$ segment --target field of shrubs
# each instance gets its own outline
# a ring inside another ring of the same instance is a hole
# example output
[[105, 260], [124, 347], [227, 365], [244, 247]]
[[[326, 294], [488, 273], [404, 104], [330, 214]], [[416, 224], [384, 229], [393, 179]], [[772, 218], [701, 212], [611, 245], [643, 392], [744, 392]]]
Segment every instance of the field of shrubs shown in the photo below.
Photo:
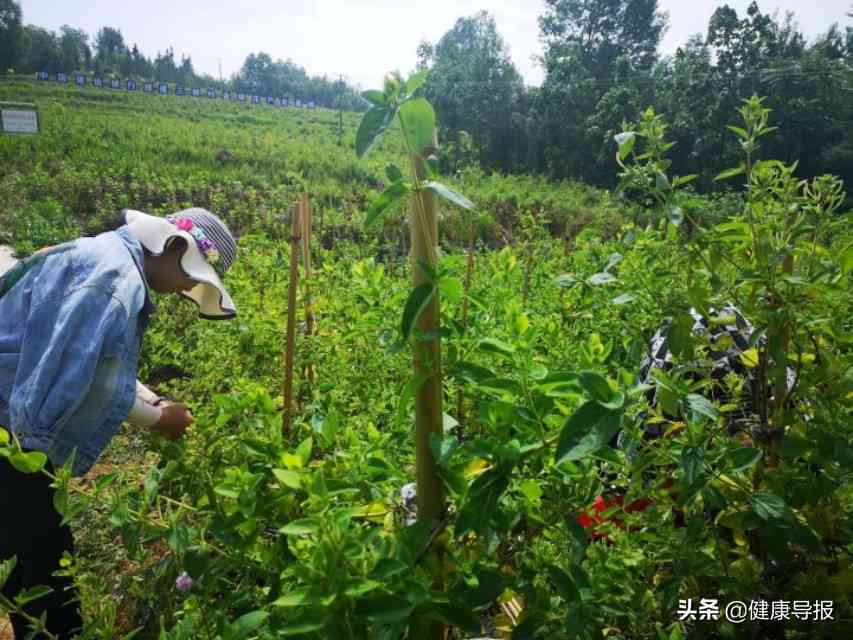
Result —
[[[370, 94], [373, 109], [389, 114], [385, 136], [361, 122], [372, 115], [345, 113], [339, 139], [337, 112], [237, 105], [189, 98], [124, 95], [22, 82], [0, 83], [0, 99], [38, 103], [42, 133], [0, 139], [0, 240], [24, 256], [40, 247], [116, 228], [123, 207], [164, 215], [193, 205], [207, 208], [227, 221], [239, 239], [239, 257], [224, 281], [240, 312], [232, 322], [203, 322], [189, 304], [162, 296], [143, 344], [140, 378], [161, 395], [188, 403], [196, 419], [183, 441], [169, 443], [126, 425], [91, 472], [79, 480], [59, 470], [57, 504], [72, 521], [77, 552], [63, 564], [79, 585], [87, 638], [234, 639], [311, 638], [841, 638], [853, 636], [853, 297], [853, 238], [844, 186], [830, 175], [802, 180], [791, 165], [762, 156], [760, 143], [775, 122], [756, 97], [731, 116], [731, 135], [742, 139], [743, 163], [720, 176], [720, 193], [698, 196], [687, 177], [668, 173], [666, 123], [650, 110], [613, 140], [613, 170], [622, 179], [616, 192], [531, 176], [486, 175], [473, 164], [442, 177], [443, 149], [420, 159], [424, 132], [409, 124], [428, 111], [411, 78]], [[314, 211], [310, 278], [299, 279], [292, 427], [281, 430], [292, 205], [305, 192]], [[429, 189], [438, 196], [438, 246], [429, 265], [412, 259], [408, 200], [415, 211]], [[751, 322], [735, 368], [717, 376], [714, 352], [734, 345], [693, 327], [696, 313], [712, 327], [733, 325], [729, 304]], [[422, 389], [426, 378], [437, 380], [439, 431], [417, 441]], [[442, 508], [426, 518], [417, 470], [426, 457], [437, 480]], [[670, 355], [665, 367], [648, 363], [651, 338], [664, 326]], [[740, 624], [726, 618], [727, 602], [766, 603]], [[705, 598], [720, 603], [716, 619], [687, 614]], [[814, 617], [780, 613], [779, 602], [807, 602]], [[427, 375], [414, 352], [441, 343]], [[427, 308], [436, 310], [434, 327], [422, 330]], [[15, 446], [0, 430], [0, 455]], [[817, 603], [828, 603], [832, 614], [818, 619]], [[412, 114], [404, 130], [390, 116]]]

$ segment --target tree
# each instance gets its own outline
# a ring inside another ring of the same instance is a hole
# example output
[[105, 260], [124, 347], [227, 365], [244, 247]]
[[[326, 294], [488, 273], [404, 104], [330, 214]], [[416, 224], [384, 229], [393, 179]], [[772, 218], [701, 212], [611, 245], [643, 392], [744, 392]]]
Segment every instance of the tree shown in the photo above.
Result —
[[432, 66], [424, 90], [425, 97], [434, 105], [441, 125], [440, 138], [458, 144], [460, 131], [467, 131], [481, 150], [480, 160], [483, 165], [508, 171], [513, 165], [513, 149], [517, 146], [512, 125], [512, 113], [524, 88], [520, 75], [509, 57], [507, 46], [497, 30], [494, 19], [489, 13], [482, 11], [472, 16], [458, 19], [453, 27], [434, 46], [427, 42], [422, 42], [418, 49], [420, 67]]
[[111, 66], [115, 64], [119, 56], [125, 53], [126, 49], [123, 37], [120, 30], [105, 26], [98, 31], [95, 42], [96, 56], [104, 65]]
[[623, 120], [634, 118], [638, 106], [637, 95], [625, 90], [627, 84], [638, 89], [651, 81], [650, 73], [657, 58], [657, 48], [667, 24], [667, 15], [658, 10], [657, 0], [546, 0], [546, 11], [539, 19], [540, 33], [544, 46], [543, 64], [547, 73], [537, 102], [537, 115], [544, 145], [540, 152], [539, 165], [554, 178], [576, 177], [598, 184], [612, 182], [612, 171], [604, 154], [591, 163], [591, 154], [602, 152], [611, 144], [607, 138]]
[[18, 61], [20, 54], [22, 31], [22, 14], [20, 5], [14, 0], [0, 0], [0, 72], [5, 73], [7, 69], [14, 68]]
[[54, 32], [28, 24], [22, 29], [21, 48], [21, 54], [19, 62], [20, 69], [26, 72], [45, 71], [49, 73], [56, 73], [63, 70], [61, 53], [58, 40]]
[[667, 25], [667, 14], [658, 10], [657, 0], [546, 0], [546, 12], [539, 19], [540, 32], [546, 48], [546, 56], [552, 57], [566, 54], [568, 50], [578, 50], [577, 60], [597, 79], [608, 77], [611, 67], [618, 58], [625, 57], [634, 68], [649, 69], [656, 59], [658, 46]]
[[91, 64], [92, 53], [88, 43], [88, 36], [83, 30], [73, 28], [68, 25], [63, 25], [60, 29], [61, 34], [59, 44], [61, 52], [62, 66], [66, 72], [70, 72], [87, 68]]

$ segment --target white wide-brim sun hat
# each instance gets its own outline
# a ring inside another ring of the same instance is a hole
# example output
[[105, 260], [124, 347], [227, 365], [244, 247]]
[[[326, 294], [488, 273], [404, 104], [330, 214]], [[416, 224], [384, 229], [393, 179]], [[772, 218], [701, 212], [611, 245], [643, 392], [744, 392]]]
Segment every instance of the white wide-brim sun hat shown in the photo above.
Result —
[[[181, 266], [187, 276], [199, 282], [193, 289], [179, 294], [198, 304], [201, 318], [214, 320], [234, 318], [237, 313], [235, 305], [222, 283], [219, 275], [200, 248], [196, 237], [188, 231], [181, 229], [168, 219], [125, 208], [123, 213], [127, 226], [144, 248], [154, 255], [162, 255], [171, 239], [181, 236], [186, 242], [188, 247], [181, 259]], [[215, 247], [219, 257], [217, 261], [223, 274], [231, 265], [236, 255], [236, 242], [227, 226], [216, 216], [202, 208], [192, 208], [177, 212], [169, 217], [177, 222], [182, 219], [189, 219]]]

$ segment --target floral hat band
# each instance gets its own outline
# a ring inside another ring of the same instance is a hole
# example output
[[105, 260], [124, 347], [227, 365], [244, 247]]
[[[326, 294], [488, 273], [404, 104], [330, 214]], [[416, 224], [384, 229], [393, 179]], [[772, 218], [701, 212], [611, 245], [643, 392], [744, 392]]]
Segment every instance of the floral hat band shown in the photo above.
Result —
[[207, 262], [216, 269], [216, 266], [220, 259], [220, 254], [213, 241], [208, 238], [201, 226], [195, 224], [191, 218], [180, 216], [167, 216], [166, 219], [173, 224], [180, 230], [187, 232], [195, 239], [198, 247]]

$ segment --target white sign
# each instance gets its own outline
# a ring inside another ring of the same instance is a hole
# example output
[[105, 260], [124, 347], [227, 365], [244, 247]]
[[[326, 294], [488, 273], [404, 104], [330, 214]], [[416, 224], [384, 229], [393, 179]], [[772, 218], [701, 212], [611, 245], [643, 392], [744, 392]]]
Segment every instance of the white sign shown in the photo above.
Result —
[[112, 79], [110, 85], [112, 89], [120, 89], [121, 87], [121, 83], [119, 79]]
[[102, 87], [103, 85], [102, 78], [98, 77], [94, 77], [92, 82], [94, 86], [98, 87]]
[[4, 133], [38, 133], [38, 112], [33, 110], [11, 109], [2, 109], [2, 128]]
[[143, 85], [143, 91], [147, 93], [149, 93], [153, 92], [153, 83], [149, 82], [145, 82]]
[[216, 97], [216, 93], [215, 89], [210, 88], [207, 90], [207, 94], [208, 98], [214, 98]]
[[84, 86], [86, 82], [86, 77], [82, 74], [76, 74], [75, 77], [75, 83], [79, 86]]
[[69, 79], [67, 74], [65, 73], [58, 73], [57, 76], [57, 82], [60, 83], [67, 83]]
[[231, 92], [227, 90], [224, 90], [222, 95], [222, 99], [225, 100], [231, 100]]
[[162, 94], [167, 94], [168, 92], [168, 85], [166, 84], [162, 84], [162, 82], [159, 86], [159, 93]]
[[127, 90], [130, 91], [134, 91], [137, 89], [137, 85], [136, 81], [129, 79], [127, 81]]
[[201, 89], [197, 87], [193, 87], [191, 90], [191, 93], [193, 97], [200, 97], [201, 93]]

